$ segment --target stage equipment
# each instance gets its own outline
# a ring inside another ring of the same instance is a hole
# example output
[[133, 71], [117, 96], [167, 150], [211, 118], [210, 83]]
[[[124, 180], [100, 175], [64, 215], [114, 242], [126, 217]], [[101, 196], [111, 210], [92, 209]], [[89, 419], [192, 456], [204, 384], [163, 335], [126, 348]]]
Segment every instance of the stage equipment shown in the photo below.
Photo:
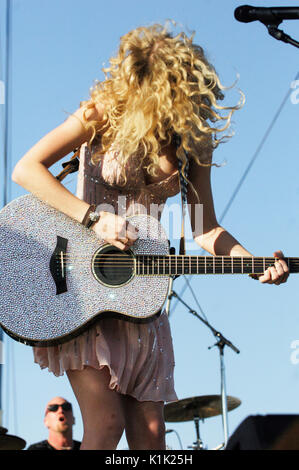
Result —
[[263, 416], [259, 415], [251, 416], [247, 417], [237, 428], [230, 438], [226, 447], [225, 450], [299, 450], [299, 415], [282, 415], [267, 415]]
[[[191, 447], [193, 450], [205, 450], [202, 440], [200, 436], [199, 424], [201, 420], [222, 414], [222, 397], [218, 395], [208, 395], [206, 396], [200, 396], [187, 398], [165, 405], [164, 410], [164, 417], [166, 422], [177, 422], [194, 421], [196, 434], [196, 440]], [[230, 411], [240, 406], [241, 402], [238, 398], [228, 396], [226, 397], [227, 405], [227, 410]], [[217, 448], [221, 449], [222, 445]]]
[[194, 310], [184, 301], [183, 301], [175, 291], [172, 291], [172, 296], [176, 297], [189, 311], [193, 315], [201, 321], [212, 331], [213, 335], [217, 338], [217, 342], [212, 346], [208, 348], [210, 349], [215, 346], [217, 346], [219, 351], [220, 357], [220, 365], [221, 387], [222, 413], [223, 426], [224, 438], [224, 445], [226, 445], [228, 440], [229, 431], [228, 430], [228, 416], [227, 418], [228, 407], [226, 389], [225, 371], [224, 356], [224, 347], [229, 346], [236, 354], [240, 353], [239, 349], [237, 348], [227, 339]]
[[256, 7], [248, 5], [244, 5], [236, 8], [234, 12], [235, 19], [241, 22], [248, 23], [254, 21], [259, 21], [266, 26], [270, 35], [276, 39], [292, 45], [299, 48], [299, 42], [295, 40], [277, 27], [285, 20], [299, 20], [299, 7]]
[[20, 450], [24, 449], [26, 445], [26, 441], [19, 437], [7, 434], [7, 429], [2, 427], [0, 427], [0, 451], [3, 450]]
[[172, 433], [172, 432], [176, 434], [178, 440], [180, 445], [180, 447], [183, 451], [183, 447], [182, 442], [178, 433], [175, 429], [166, 429], [165, 434]]
[[243, 5], [235, 9], [235, 17], [238, 21], [247, 23], [254, 21], [259, 21], [267, 25], [270, 24], [280, 24], [284, 20], [288, 20], [299, 19], [299, 7], [256, 7], [247, 5]]

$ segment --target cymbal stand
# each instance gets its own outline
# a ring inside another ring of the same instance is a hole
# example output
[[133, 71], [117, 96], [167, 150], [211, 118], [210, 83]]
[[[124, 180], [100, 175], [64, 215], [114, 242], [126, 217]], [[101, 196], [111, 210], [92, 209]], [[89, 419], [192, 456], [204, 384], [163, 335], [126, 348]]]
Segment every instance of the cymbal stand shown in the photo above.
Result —
[[204, 446], [203, 448], [203, 443], [200, 437], [199, 426], [199, 422], [200, 418], [198, 416], [194, 416], [194, 420], [196, 432], [196, 440], [193, 444], [192, 446], [188, 446], [188, 448], [192, 448], [194, 450], [205, 450]]
[[197, 318], [209, 328], [217, 339], [217, 342], [212, 346], [208, 348], [210, 349], [215, 346], [217, 346], [220, 354], [220, 363], [221, 385], [222, 409], [222, 418], [224, 437], [224, 445], [226, 446], [228, 439], [228, 419], [227, 400], [226, 385], [225, 376], [224, 353], [224, 347], [228, 346], [239, 355], [240, 351], [228, 340], [202, 317], [194, 310], [184, 301], [180, 297], [176, 292], [172, 290], [171, 295], [179, 300], [189, 311], [193, 315]]

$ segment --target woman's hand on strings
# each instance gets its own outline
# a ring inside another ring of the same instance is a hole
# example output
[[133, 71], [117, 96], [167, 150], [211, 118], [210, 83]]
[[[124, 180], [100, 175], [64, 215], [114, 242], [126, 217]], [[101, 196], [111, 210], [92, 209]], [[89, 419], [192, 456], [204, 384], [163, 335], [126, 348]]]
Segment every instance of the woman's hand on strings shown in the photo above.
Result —
[[259, 281], [262, 283], [274, 284], [278, 285], [286, 282], [289, 275], [289, 269], [284, 259], [284, 255], [283, 255], [282, 251], [276, 251], [273, 255], [276, 259], [274, 266], [269, 267], [264, 273], [263, 275], [259, 276]]
[[112, 213], [103, 211], [101, 213], [100, 219], [94, 224], [92, 228], [99, 238], [116, 247], [122, 250], [125, 250], [132, 246], [138, 237], [138, 230], [131, 224], [122, 217]]

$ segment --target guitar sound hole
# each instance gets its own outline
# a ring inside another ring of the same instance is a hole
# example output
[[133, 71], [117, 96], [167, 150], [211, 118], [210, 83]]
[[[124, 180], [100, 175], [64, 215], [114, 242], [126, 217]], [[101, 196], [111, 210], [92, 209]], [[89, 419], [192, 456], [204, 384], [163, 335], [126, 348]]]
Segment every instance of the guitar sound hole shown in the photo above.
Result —
[[108, 286], [115, 287], [125, 284], [131, 279], [134, 273], [134, 260], [132, 252], [129, 250], [124, 252], [111, 245], [106, 245], [98, 250], [93, 258], [92, 265], [93, 272], [97, 280]]

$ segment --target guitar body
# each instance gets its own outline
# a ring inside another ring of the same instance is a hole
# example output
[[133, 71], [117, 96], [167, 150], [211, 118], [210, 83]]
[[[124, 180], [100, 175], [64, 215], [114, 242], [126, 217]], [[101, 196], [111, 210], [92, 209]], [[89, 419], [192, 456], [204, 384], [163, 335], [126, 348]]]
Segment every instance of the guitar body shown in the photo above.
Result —
[[[130, 216], [130, 222], [139, 229], [139, 238], [130, 252], [124, 253], [98, 239], [94, 232], [87, 229], [79, 223], [44, 203], [32, 195], [25, 195], [16, 199], [4, 207], [0, 212], [0, 324], [7, 333], [15, 339], [26, 344], [42, 346], [54, 345], [70, 339], [89, 326], [91, 322], [108, 312], [115, 312], [129, 319], [140, 321], [151, 317], [160, 310], [166, 299], [169, 286], [169, 276], [135, 275], [134, 254], [156, 255], [166, 255], [169, 251], [168, 239], [160, 223], [154, 218], [144, 215]], [[108, 260], [112, 258], [116, 260], [113, 268]]]

